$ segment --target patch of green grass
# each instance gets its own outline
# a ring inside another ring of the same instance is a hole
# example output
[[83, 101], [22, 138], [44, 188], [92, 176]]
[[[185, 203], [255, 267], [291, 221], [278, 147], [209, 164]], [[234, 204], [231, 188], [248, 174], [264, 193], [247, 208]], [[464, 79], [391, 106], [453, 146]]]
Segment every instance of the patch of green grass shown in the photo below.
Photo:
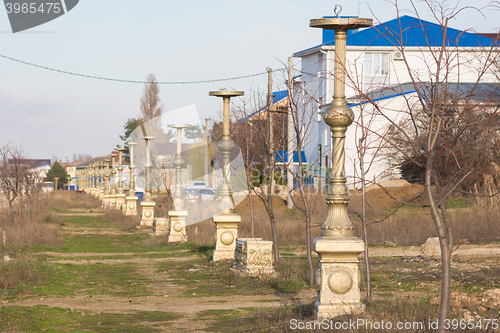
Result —
[[70, 235], [66, 235], [63, 239], [63, 246], [59, 248], [54, 249], [54, 251], [64, 253], [73, 253], [90, 252], [94, 253], [105, 252], [111, 253], [132, 252], [140, 251], [143, 241], [150, 236], [145, 234], [72, 234]]
[[457, 197], [449, 200], [446, 200], [446, 205], [448, 209], [459, 208], [467, 208], [469, 207], [468, 202], [465, 198], [461, 198]]
[[79, 215], [77, 216], [62, 216], [63, 220], [64, 220], [66, 225], [69, 225], [79, 227], [103, 227], [107, 228], [114, 227], [114, 223], [104, 221], [101, 216], [94, 216], [90, 215], [86, 216]]
[[[235, 276], [230, 270], [232, 263], [231, 261], [223, 261], [215, 263], [208, 261], [208, 258], [200, 258], [195, 260], [170, 262], [157, 262], [156, 266], [158, 270], [167, 272], [171, 277], [175, 279], [173, 282], [184, 286], [184, 296], [189, 297], [211, 296], [232, 294], [233, 295], [261, 295], [279, 293], [297, 292], [304, 289], [311, 289], [306, 280], [295, 276], [281, 276], [286, 274], [279, 273], [281, 277], [267, 277], [261, 278], [245, 276]], [[296, 264], [303, 258], [292, 258], [288, 265]]]
[[306, 320], [303, 318], [312, 318], [313, 307], [313, 303], [311, 304], [291, 307], [261, 308], [255, 308], [251, 307], [241, 308], [237, 310], [209, 310], [196, 313], [198, 319], [208, 321], [211, 319], [217, 319], [208, 323], [205, 329], [210, 332], [233, 332], [237, 333], [242, 332], [286, 332], [290, 331], [289, 320], [296, 317], [300, 320]]
[[50, 206], [49, 209], [55, 212], [61, 213], [65, 213], [65, 210], [61, 208], [52, 206]]
[[[180, 315], [169, 312], [145, 311], [131, 311], [124, 314], [107, 313], [95, 314], [88, 311], [81, 312], [58, 308], [50, 308], [46, 306], [38, 305], [40, 306], [29, 307], [13, 306], [0, 308], [0, 330], [3, 332], [16, 332], [20, 331], [39, 332], [43, 331], [52, 332], [156, 332], [162, 331], [161, 327], [169, 326], [172, 321], [180, 317]], [[143, 325], [147, 321], [149, 325]]]
[[[9, 299], [17, 296], [29, 290], [36, 289], [36, 285], [41, 285], [49, 279], [56, 279], [60, 278], [52, 265], [47, 264], [43, 261], [29, 255], [17, 256], [14, 261], [4, 264], [0, 262], [0, 294]], [[35, 294], [32, 290], [29, 294]]]
[[72, 296], [76, 294], [82, 294], [91, 296], [98, 295], [127, 296], [131, 297], [151, 295], [151, 290], [148, 286], [151, 280], [137, 273], [140, 264], [129, 263], [115, 264], [111, 265], [98, 263], [96, 264], [81, 265], [69, 264], [54, 264], [55, 269], [50, 276], [33, 291], [42, 296]]
[[197, 313], [197, 318], [203, 320], [209, 320], [215, 318], [222, 320], [232, 319], [237, 317], [240, 316], [240, 311], [236, 310], [228, 309], [210, 309], [212, 310], [207, 310], [201, 311]]
[[262, 303], [271, 302], [283, 301], [280, 299], [263, 299], [261, 300], [256, 300], [256, 302], [264, 302]]

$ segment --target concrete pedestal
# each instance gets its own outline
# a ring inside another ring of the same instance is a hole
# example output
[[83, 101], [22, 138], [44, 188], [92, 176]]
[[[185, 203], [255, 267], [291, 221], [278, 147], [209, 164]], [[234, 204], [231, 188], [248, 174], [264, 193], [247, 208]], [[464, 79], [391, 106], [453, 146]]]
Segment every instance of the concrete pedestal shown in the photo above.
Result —
[[126, 216], [133, 216], [137, 215], [137, 203], [138, 197], [134, 195], [134, 196], [125, 196], [126, 206], [124, 206], [124, 212]]
[[109, 208], [110, 206], [110, 195], [106, 194], [103, 194], [101, 199], [102, 203], [102, 208]]
[[109, 208], [114, 209], [116, 208], [117, 198], [116, 199], [116, 194], [110, 194], [109, 197]]
[[155, 236], [157, 236], [164, 235], [168, 233], [168, 229], [169, 223], [167, 218], [154, 218], [153, 223], [153, 230], [152, 234]]
[[273, 241], [265, 241], [260, 238], [240, 238], [236, 240], [235, 256], [235, 260], [230, 270], [237, 275], [248, 275], [252, 276], [263, 275], [270, 275], [274, 273], [273, 266], [273, 255], [272, 251]]
[[142, 227], [152, 227], [153, 223], [155, 202], [151, 201], [142, 201], [141, 203], [142, 211], [142, 215], [140, 225]]
[[116, 195], [116, 205], [115, 207], [116, 209], [124, 211], [125, 200], [126, 194], [124, 193], [119, 193], [117, 194]]
[[213, 261], [216, 261], [228, 259], [233, 260], [235, 256], [236, 239], [238, 234], [238, 223], [241, 222], [241, 218], [238, 214], [234, 213], [221, 213], [223, 214], [218, 214], [213, 217], [213, 221], [216, 225], [215, 238], [215, 249], [213, 253]]
[[354, 237], [336, 238], [338, 237], [318, 237], [313, 242], [313, 251], [317, 252], [319, 256], [319, 268], [316, 274], [316, 289], [318, 293], [317, 300], [314, 307], [314, 316], [316, 320], [329, 319], [345, 314], [354, 313], [360, 313], [364, 311], [364, 304], [361, 303], [359, 285], [358, 257], [364, 250], [364, 244], [361, 239]]
[[170, 218], [170, 231], [168, 239], [168, 242], [182, 242], [182, 243], [187, 241], [186, 224], [186, 218], [188, 214], [187, 211], [177, 211], [169, 211], [168, 214]]

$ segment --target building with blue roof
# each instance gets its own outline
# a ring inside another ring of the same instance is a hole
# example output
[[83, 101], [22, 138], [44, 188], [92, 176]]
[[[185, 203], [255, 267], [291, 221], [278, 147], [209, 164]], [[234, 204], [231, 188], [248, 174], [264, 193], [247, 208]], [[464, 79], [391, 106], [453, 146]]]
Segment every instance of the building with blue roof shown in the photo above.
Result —
[[[444, 45], [446, 52], [446, 81], [456, 83], [458, 98], [462, 89], [467, 89], [467, 85], [478, 81], [479, 69], [483, 67], [489, 54], [498, 52], [497, 41], [484, 35], [455, 29], [406, 15], [373, 26], [369, 28], [349, 31], [347, 38], [346, 55], [346, 95], [355, 109], [367, 101], [360, 101], [359, 96], [371, 96], [388, 108], [396, 109], [403, 106], [401, 101], [416, 93], [418, 89], [423, 90], [437, 80], [433, 73], [437, 65], [432, 55]], [[305, 154], [310, 165], [314, 165], [321, 154], [329, 155], [332, 147], [330, 130], [322, 120], [322, 112], [331, 103], [333, 95], [333, 72], [335, 60], [334, 43], [334, 30], [323, 30], [321, 44], [294, 53], [294, 57], [301, 58], [301, 72], [300, 85], [304, 95], [311, 96], [303, 107], [308, 109], [313, 121], [305, 148]], [[356, 146], [355, 141], [359, 136], [353, 123], [348, 130], [346, 145], [346, 168], [347, 182], [352, 182], [356, 177]], [[481, 76], [481, 89], [494, 90], [493, 85], [487, 85], [498, 81], [493, 72], [487, 72]], [[386, 178], [398, 176], [384, 171], [379, 168], [371, 174], [371, 179], [385, 173]], [[421, 83], [417, 88], [412, 83], [412, 78]], [[381, 119], [380, 128], [386, 123]]]

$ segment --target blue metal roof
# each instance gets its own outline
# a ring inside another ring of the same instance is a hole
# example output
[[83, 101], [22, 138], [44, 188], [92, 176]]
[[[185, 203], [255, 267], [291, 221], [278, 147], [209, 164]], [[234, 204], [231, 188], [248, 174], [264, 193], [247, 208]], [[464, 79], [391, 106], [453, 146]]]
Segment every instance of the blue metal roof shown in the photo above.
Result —
[[281, 91], [273, 92], [273, 104], [274, 104], [280, 101], [288, 96], [288, 90], [283, 90]]
[[[276, 156], [275, 158], [277, 163], [284, 163], [288, 163], [288, 151], [280, 150], [279, 149], [277, 154], [276, 152]], [[299, 163], [299, 156], [297, 153], [297, 151], [293, 151], [293, 163]], [[307, 163], [306, 157], [304, 151], [303, 152], [302, 150], [300, 155], [302, 160], [302, 163]]]
[[442, 83], [438, 84], [427, 82], [414, 84], [412, 83], [407, 83], [389, 86], [373, 90], [365, 94], [367, 98], [360, 96], [355, 96], [348, 99], [348, 105], [352, 107], [364, 104], [369, 103], [368, 99], [378, 101], [408, 94], [418, 91], [428, 103], [437, 90], [440, 101], [444, 95], [446, 100], [468, 100], [476, 102], [500, 102], [500, 85], [496, 83], [472, 83], [464, 82]]
[[[347, 38], [347, 46], [390, 46], [415, 47], [442, 46], [444, 28], [441, 25], [406, 15], [362, 30], [349, 30]], [[490, 47], [495, 44], [495, 40], [472, 33], [447, 27], [446, 32], [446, 46], [451, 47]], [[328, 30], [322, 29], [322, 44], [302, 51], [306, 51], [322, 45], [334, 45], [335, 34], [333, 30]]]

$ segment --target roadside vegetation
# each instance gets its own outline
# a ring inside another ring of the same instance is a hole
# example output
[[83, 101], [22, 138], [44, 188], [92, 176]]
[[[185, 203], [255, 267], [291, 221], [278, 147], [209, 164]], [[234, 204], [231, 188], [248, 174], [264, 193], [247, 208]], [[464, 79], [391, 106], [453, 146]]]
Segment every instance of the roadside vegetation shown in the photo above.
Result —
[[[75, 331], [121, 332], [292, 332], [295, 323], [312, 321], [316, 291], [310, 287], [300, 211], [287, 209], [279, 198], [275, 205], [281, 240], [280, 259], [275, 265], [276, 275], [269, 277], [236, 277], [230, 272], [231, 261], [212, 263], [213, 239], [213, 226], [209, 220], [188, 227], [189, 242], [184, 244], [167, 243], [167, 236], [151, 237], [148, 230], [137, 229], [138, 217], [125, 217], [118, 211], [101, 209], [98, 201], [85, 194], [59, 191], [47, 195], [30, 222], [25, 221], [14, 229], [7, 229], [8, 224], [1, 224], [7, 231], [6, 246], [0, 245], [0, 258], [8, 255], [11, 261], [0, 260], [0, 332]], [[361, 319], [374, 322], [423, 322], [425, 327], [405, 330], [409, 332], [431, 332], [429, 321], [438, 317], [441, 273], [439, 260], [423, 257], [371, 257], [373, 300], [366, 303], [366, 311], [362, 315], [338, 317], [332, 324]], [[500, 286], [500, 258], [496, 255], [454, 257], [452, 261], [452, 318], [459, 320], [499, 319], [499, 310], [484, 307], [481, 303], [483, 292]], [[490, 197], [463, 198], [458, 196], [450, 201], [452, 221], [462, 242], [481, 243], [490, 248], [498, 248], [498, 209]], [[369, 226], [372, 244], [379, 247], [386, 242], [396, 243], [390, 249], [408, 245], [417, 247], [434, 234], [432, 222], [425, 212], [425, 208], [403, 207], [390, 218]], [[369, 191], [370, 214], [384, 216], [384, 210], [397, 206], [397, 202], [379, 190]], [[259, 202], [255, 201], [255, 235], [269, 240], [269, 223], [260, 215]], [[318, 198], [313, 217], [313, 230], [318, 233], [326, 208], [323, 194], [315, 194]], [[248, 201], [237, 206], [243, 218], [240, 229], [242, 237], [248, 236]], [[390, 189], [391, 196], [402, 198], [420, 191], [418, 184], [410, 187]], [[357, 196], [352, 195], [350, 212], [357, 210]], [[376, 332], [369, 329], [349, 329], [344, 332]], [[360, 278], [361, 293], [366, 291], [366, 283]], [[353, 221], [359, 224], [356, 214], [351, 213]], [[359, 264], [360, 273], [364, 276], [364, 265]], [[469, 332], [485, 332], [478, 327]], [[475, 228], [471, 228], [473, 218]]]

